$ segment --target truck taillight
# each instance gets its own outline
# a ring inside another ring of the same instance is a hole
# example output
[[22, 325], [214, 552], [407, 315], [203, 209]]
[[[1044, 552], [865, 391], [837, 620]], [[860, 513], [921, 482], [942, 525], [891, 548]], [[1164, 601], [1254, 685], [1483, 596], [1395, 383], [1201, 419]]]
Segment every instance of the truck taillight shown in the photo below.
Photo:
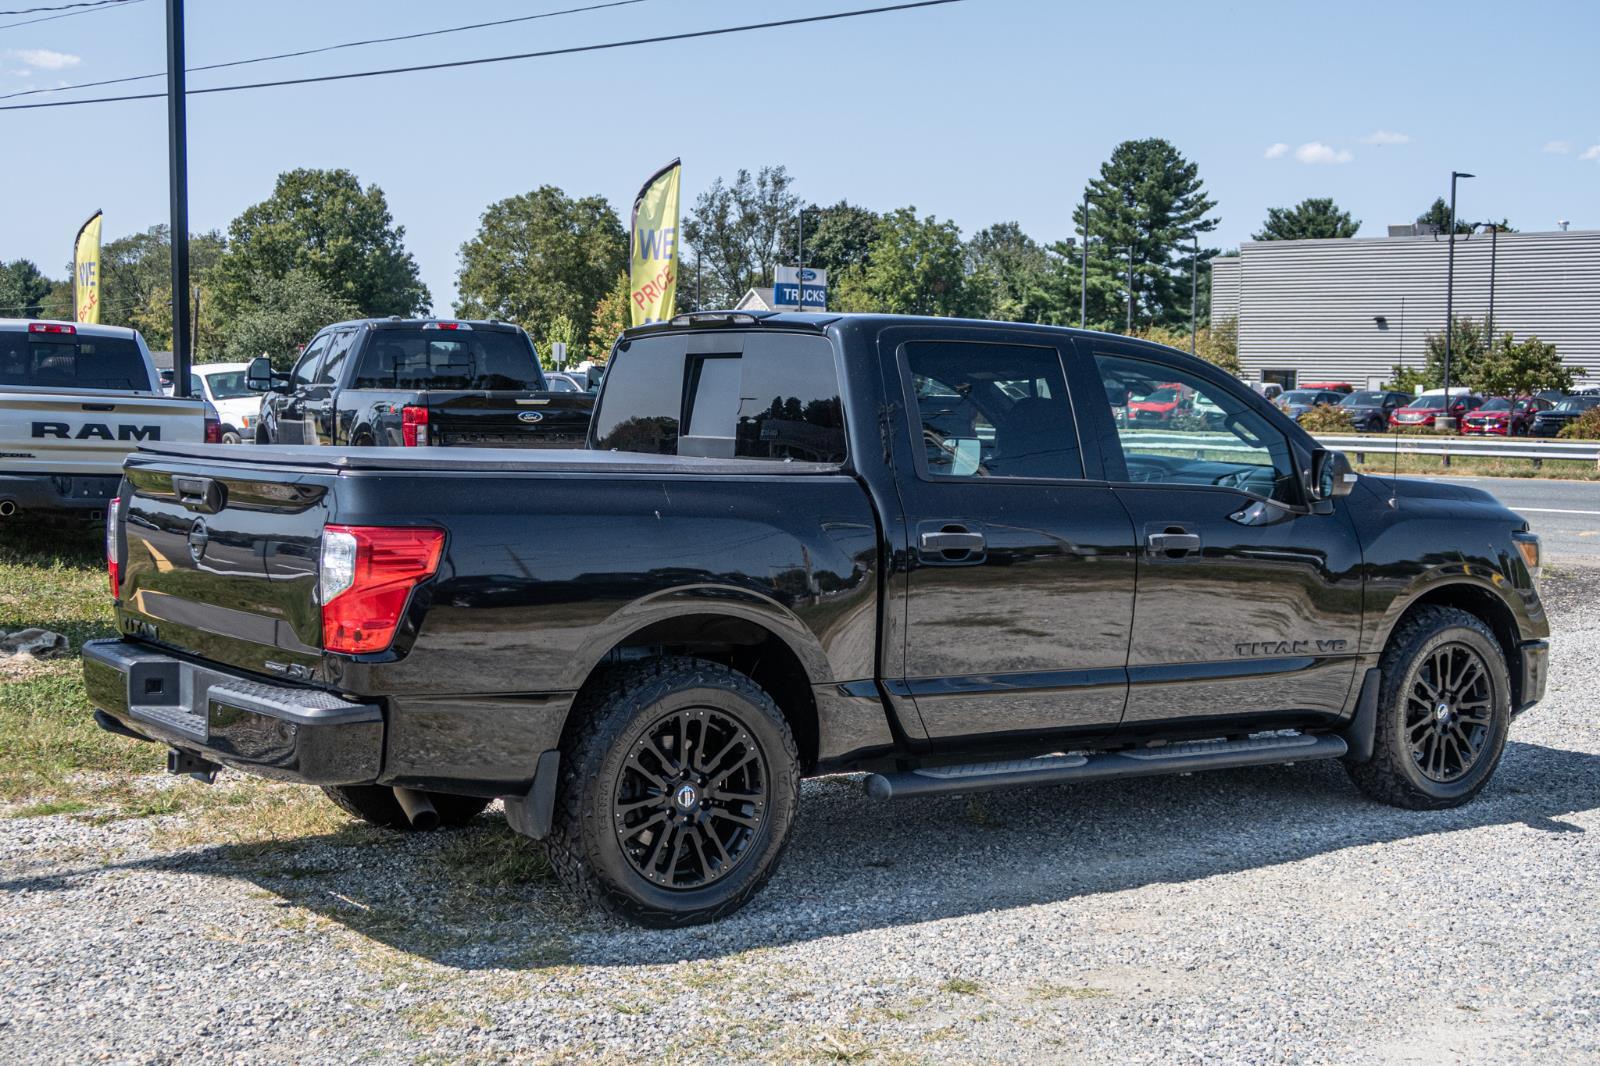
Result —
[[204, 442], [210, 444], [222, 444], [222, 433], [220, 419], [207, 416], [204, 423]]
[[360, 654], [384, 651], [391, 645], [415, 586], [436, 574], [442, 553], [445, 531], [433, 528], [329, 525], [323, 530], [319, 584], [324, 649], [333, 653]]
[[411, 447], [430, 445], [429, 424], [429, 409], [424, 406], [407, 405], [402, 408], [402, 435], [404, 446]]
[[120, 507], [120, 498], [114, 497], [109, 500], [106, 512], [105, 551], [111, 594], [114, 601], [118, 598], [120, 571], [118, 552], [118, 531], [117, 526]]

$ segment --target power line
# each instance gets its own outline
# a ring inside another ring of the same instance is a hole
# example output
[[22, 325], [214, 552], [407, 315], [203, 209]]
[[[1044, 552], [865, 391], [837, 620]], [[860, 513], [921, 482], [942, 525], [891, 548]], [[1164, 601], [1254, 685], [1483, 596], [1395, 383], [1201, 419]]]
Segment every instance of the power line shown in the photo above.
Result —
[[[911, 2], [812, 16], [580, 46], [472, 59], [347, 73], [222, 86], [189, 90], [189, 96], [350, 80], [390, 75], [476, 66], [506, 62], [618, 49], [642, 45], [712, 37], [760, 30], [826, 22], [870, 15], [911, 10], [962, 2], [962, 0], [917, 0]], [[118, 96], [0, 106], [0, 111], [10, 111], [165, 98], [167, 93], [144, 93]]]
[[145, 0], [122, 0], [113, 7], [101, 7], [76, 10], [5, 24], [0, 24], [0, 29], [5, 29], [45, 22], [70, 17], [119, 9], [123, 7], [145, 2]]
[[16, 15], [58, 11], [79, 8], [95, 8], [126, 3], [130, 0], [80, 0], [80, 2], [69, 3], [51, 6], [40, 6], [22, 9], [6, 10], [0, 10], [0, 15]]
[[[277, 60], [302, 57], [334, 51], [378, 44], [400, 42], [579, 13], [644, 3], [648, 0], [612, 0], [608, 2], [504, 19], [381, 38], [359, 40], [297, 51], [185, 68], [188, 74], [242, 66]], [[38, 94], [62, 92], [166, 77], [166, 71], [156, 73], [19, 91], [0, 95], [0, 100]]]

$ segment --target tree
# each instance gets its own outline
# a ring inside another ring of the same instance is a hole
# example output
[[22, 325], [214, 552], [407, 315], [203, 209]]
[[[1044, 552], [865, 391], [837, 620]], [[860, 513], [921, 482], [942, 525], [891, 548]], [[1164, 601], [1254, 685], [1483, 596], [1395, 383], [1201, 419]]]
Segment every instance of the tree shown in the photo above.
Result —
[[627, 237], [618, 217], [603, 197], [568, 198], [561, 189], [546, 184], [535, 191], [495, 202], [482, 214], [478, 234], [461, 246], [456, 314], [463, 317], [496, 318], [519, 323], [537, 337], [546, 337], [555, 318], [564, 315], [574, 323], [579, 337], [589, 334], [592, 312], [628, 259]]
[[967, 244], [971, 313], [982, 317], [1006, 321], [1043, 321], [1050, 299], [1050, 263], [1048, 253], [1015, 222], [1003, 222], [986, 228], [973, 236]]
[[1585, 375], [1584, 368], [1564, 365], [1557, 353], [1556, 346], [1531, 336], [1518, 343], [1510, 333], [1504, 333], [1496, 342], [1493, 347], [1474, 362], [1460, 380], [1482, 395], [1510, 397], [1533, 394], [1546, 389], [1570, 390], [1575, 380]]
[[[1448, 203], [1440, 196], [1424, 213], [1418, 216], [1416, 221], [1420, 225], [1433, 227], [1437, 234], [1447, 234], [1450, 228], [1450, 211]], [[1456, 234], [1471, 233], [1472, 224], [1457, 219], [1455, 228]]]
[[[1489, 349], [1484, 324], [1460, 316], [1455, 321], [1451, 339], [1451, 388], [1468, 388], [1477, 364]], [[1444, 334], [1440, 332], [1427, 335], [1425, 346], [1425, 363], [1419, 368], [1393, 367], [1391, 386], [1398, 391], [1419, 391], [1444, 387]]]
[[45, 277], [34, 262], [24, 259], [18, 259], [8, 263], [0, 264], [0, 317], [39, 318], [53, 287], [51, 280]]
[[[1124, 291], [1117, 302], [1126, 316], [1125, 277], [1131, 257], [1134, 279], [1134, 320], [1145, 323], [1175, 323], [1188, 320], [1190, 309], [1190, 235], [1211, 232], [1218, 220], [1206, 217], [1216, 204], [1207, 196], [1197, 168], [1164, 139], [1154, 138], [1120, 143], [1088, 188], [1090, 204], [1091, 273], [1099, 275], [1099, 284], [1091, 278], [1091, 291], [1109, 297], [1110, 287], [1105, 284], [1107, 274], [1124, 277]], [[1084, 232], [1083, 204], [1074, 207], [1074, 224]], [[1107, 320], [1109, 307], [1094, 308], [1097, 321]], [[1217, 251], [1203, 248], [1199, 257], [1202, 264]]]
[[848, 271], [835, 304], [841, 310], [956, 316], [972, 314], [964, 248], [959, 229], [953, 221], [939, 221], [932, 215], [919, 219], [913, 206], [886, 213], [870, 250], [868, 267], [861, 271]]
[[591, 318], [592, 323], [588, 337], [588, 357], [595, 362], [603, 364], [608, 360], [611, 349], [617, 338], [631, 324], [630, 302], [631, 285], [628, 272], [624, 269], [618, 276], [609, 292], [602, 297], [594, 309]]
[[[864, 269], [868, 262], [872, 243], [877, 237], [881, 219], [878, 213], [842, 200], [831, 206], [808, 205], [803, 211], [805, 265], [828, 271], [831, 279], [852, 268]], [[798, 249], [796, 228], [801, 215], [786, 222], [780, 244], [781, 249]]]
[[[1199, 327], [1195, 337], [1195, 355], [1237, 376], [1240, 369], [1237, 354], [1237, 318], [1230, 318], [1214, 327], [1208, 325]], [[1187, 352], [1190, 348], [1190, 335], [1187, 328], [1157, 325], [1133, 332], [1133, 336]]]
[[228, 248], [213, 271], [218, 310], [230, 318], [260, 306], [261, 298], [253, 289], [261, 279], [278, 280], [297, 270], [316, 277], [322, 290], [353, 308], [356, 314], [375, 317], [427, 313], [432, 297], [421, 281], [414, 258], [404, 249], [404, 227], [395, 226], [382, 191], [376, 184], [363, 188], [357, 177], [347, 170], [297, 169], [280, 174], [270, 198], [246, 208], [229, 226]]
[[[163, 224], [106, 243], [101, 249], [101, 322], [138, 329], [154, 351], [172, 350], [171, 259], [170, 226]], [[198, 300], [191, 292], [191, 322], [198, 324], [197, 354], [214, 355], [220, 352], [223, 343], [222, 318], [211, 305], [214, 289], [209, 283], [210, 273], [224, 253], [225, 243], [220, 232], [190, 235], [189, 246], [193, 287], [199, 290]]]
[[798, 210], [800, 199], [790, 191], [793, 181], [784, 166], [764, 166], [753, 178], [748, 170], [740, 169], [731, 187], [718, 178], [698, 197], [683, 228], [684, 237], [692, 247], [693, 259], [685, 266], [684, 277], [703, 269], [706, 290], [703, 303], [707, 306], [733, 306], [750, 288], [772, 284], [776, 265], [796, 254], [792, 244], [785, 250], [781, 238]]
[[275, 369], [286, 370], [292, 365], [298, 350], [325, 325], [359, 316], [360, 310], [348, 298], [329, 291], [319, 276], [308, 269], [293, 269], [279, 277], [258, 277], [250, 287], [254, 300], [252, 308], [228, 322], [225, 350], [229, 360], [247, 361], [263, 354], [269, 355]]
[[1348, 212], [1339, 209], [1331, 198], [1307, 198], [1292, 208], [1269, 208], [1267, 218], [1261, 231], [1253, 235], [1253, 241], [1294, 240], [1354, 237], [1360, 226], [1359, 220], [1354, 220]]
[[580, 349], [578, 328], [574, 320], [562, 312], [552, 317], [537, 349], [543, 368], [550, 370], [558, 369], [555, 359], [555, 345], [560, 344], [566, 345], [566, 363], [570, 364], [582, 361], [582, 353]]

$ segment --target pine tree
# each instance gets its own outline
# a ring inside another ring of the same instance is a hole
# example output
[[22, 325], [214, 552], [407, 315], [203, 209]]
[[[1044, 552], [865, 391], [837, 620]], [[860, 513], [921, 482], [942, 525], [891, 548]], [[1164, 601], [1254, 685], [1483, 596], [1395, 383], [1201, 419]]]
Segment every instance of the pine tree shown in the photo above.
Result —
[[1352, 238], [1359, 229], [1360, 220], [1354, 220], [1348, 212], [1340, 210], [1331, 198], [1307, 198], [1292, 208], [1270, 208], [1262, 231], [1253, 235], [1253, 241]]

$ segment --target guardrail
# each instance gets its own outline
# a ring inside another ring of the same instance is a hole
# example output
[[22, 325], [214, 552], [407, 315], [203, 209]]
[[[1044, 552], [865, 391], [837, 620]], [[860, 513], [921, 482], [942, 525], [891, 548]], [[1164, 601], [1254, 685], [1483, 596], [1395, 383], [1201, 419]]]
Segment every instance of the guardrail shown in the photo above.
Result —
[[[1369, 455], [1405, 454], [1439, 456], [1447, 468], [1452, 457], [1507, 458], [1531, 460], [1536, 469], [1546, 460], [1571, 460], [1592, 462], [1600, 469], [1600, 441], [1475, 438], [1469, 437], [1396, 434], [1388, 435], [1322, 434], [1312, 436], [1320, 445], [1352, 454], [1356, 462], [1364, 463]], [[1199, 432], [1123, 429], [1124, 439], [1159, 449], [1174, 449], [1224, 453], [1254, 451], [1229, 433], [1210, 430]]]

